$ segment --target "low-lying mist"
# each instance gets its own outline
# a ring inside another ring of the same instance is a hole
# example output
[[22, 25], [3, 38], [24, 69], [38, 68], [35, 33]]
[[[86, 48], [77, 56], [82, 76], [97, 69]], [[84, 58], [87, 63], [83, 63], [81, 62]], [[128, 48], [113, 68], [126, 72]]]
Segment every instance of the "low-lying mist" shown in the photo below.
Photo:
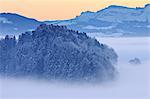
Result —
[[[150, 84], [149, 86], [150, 78], [150, 64], [149, 49], [150, 41], [149, 43], [150, 38], [97, 38], [98, 40], [107, 44], [111, 47], [113, 47], [118, 54], [119, 56], [118, 64], [116, 67], [119, 73], [118, 72], [118, 77], [119, 78], [114, 81], [105, 83], [85, 84], [81, 83], [83, 84], [77, 83], [79, 84], [72, 83], [52, 82], [40, 80], [25, 79], [1, 78], [0, 81], [0, 99], [149, 99], [150, 97]], [[131, 59], [135, 58], [136, 57], [137, 57], [141, 60], [141, 64], [137, 65], [133, 65], [127, 62]]]

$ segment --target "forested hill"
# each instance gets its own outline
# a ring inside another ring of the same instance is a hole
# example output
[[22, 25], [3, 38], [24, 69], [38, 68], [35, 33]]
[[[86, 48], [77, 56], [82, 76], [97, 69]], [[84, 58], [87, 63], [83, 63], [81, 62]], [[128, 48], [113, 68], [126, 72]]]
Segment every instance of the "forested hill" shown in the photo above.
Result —
[[42, 24], [35, 30], [30, 32], [22, 33], [16, 41], [16, 37], [11, 37], [7, 35], [5, 38], [0, 40], [0, 75], [5, 76], [25, 76], [40, 77], [48, 79], [74, 80], [91, 81], [108, 79], [112, 79], [115, 75], [116, 71], [114, 65], [117, 61], [117, 55], [112, 48], [110, 48], [103, 44], [101, 44], [95, 39], [93, 39], [87, 36], [86, 33], [80, 33], [80, 32], [68, 29], [67, 28], [66, 26], [50, 25]]

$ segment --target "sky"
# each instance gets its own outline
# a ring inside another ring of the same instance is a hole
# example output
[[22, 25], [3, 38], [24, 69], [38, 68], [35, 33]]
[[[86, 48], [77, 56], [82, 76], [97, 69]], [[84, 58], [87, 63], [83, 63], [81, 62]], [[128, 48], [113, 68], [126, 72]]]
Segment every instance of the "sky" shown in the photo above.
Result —
[[28, 17], [37, 19], [42, 21], [45, 20], [61, 20], [74, 18], [76, 16], [80, 15], [81, 12], [88, 11], [97, 11], [106, 7], [110, 5], [118, 5], [130, 7], [143, 7], [144, 5], [149, 3], [150, 5], [150, 0], [0, 0], [0, 12], [8, 12], [20, 14]]

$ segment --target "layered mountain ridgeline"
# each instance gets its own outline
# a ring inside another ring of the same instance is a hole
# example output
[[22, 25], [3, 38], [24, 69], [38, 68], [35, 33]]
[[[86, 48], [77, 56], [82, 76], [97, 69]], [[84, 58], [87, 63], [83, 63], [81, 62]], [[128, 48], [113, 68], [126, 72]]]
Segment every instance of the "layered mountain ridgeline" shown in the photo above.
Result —
[[98, 34], [102, 36], [150, 36], [150, 4], [148, 4], [144, 6], [146, 7], [140, 8], [130, 8], [121, 6], [117, 6], [113, 5], [103, 9], [96, 12], [86, 11], [88, 12], [82, 12], [81, 15], [78, 16], [72, 19], [67, 20], [47, 21], [41, 22], [34, 19], [28, 18], [17, 14], [7, 13], [0, 13], [0, 36], [3, 35], [9, 34], [13, 35], [17, 35], [23, 32], [34, 29], [42, 23], [60, 25], [65, 25], [69, 28], [75, 30], [88, 33]]
[[0, 74], [4, 76], [25, 76], [40, 77], [48, 79], [74, 80], [91, 81], [99, 80], [101, 81], [105, 79], [113, 79], [115, 76], [116, 70], [114, 66], [114, 65], [117, 61], [117, 55], [112, 48], [110, 48], [103, 44], [100, 44], [96, 39], [92, 39], [89, 37], [84, 33], [79, 33], [78, 31], [74, 31], [66, 28], [66, 26], [51, 25], [41, 24], [35, 31], [23, 33], [23, 34], [19, 36], [18, 40], [17, 41], [15, 37], [9, 37], [8, 35], [3, 39], [0, 40]]
[[103, 9], [96, 12], [93, 12], [89, 11], [81, 13], [82, 14], [70, 20], [54, 21], [46, 21], [47, 25], [48, 23], [52, 24], [65, 25], [69, 28], [76, 30], [83, 31], [87, 33], [93, 33], [99, 34], [102, 36], [150, 36], [150, 4], [145, 5], [145, 7], [141, 8], [131, 8], [120, 6], [118, 6], [112, 5], [108, 7]]
[[24, 16], [13, 13], [0, 13], [0, 36], [3, 36], [7, 34], [8, 35], [18, 35], [27, 31], [33, 30], [37, 28], [36, 27], [40, 25], [41, 24], [43, 23], [41, 22], [31, 18], [24, 17]]

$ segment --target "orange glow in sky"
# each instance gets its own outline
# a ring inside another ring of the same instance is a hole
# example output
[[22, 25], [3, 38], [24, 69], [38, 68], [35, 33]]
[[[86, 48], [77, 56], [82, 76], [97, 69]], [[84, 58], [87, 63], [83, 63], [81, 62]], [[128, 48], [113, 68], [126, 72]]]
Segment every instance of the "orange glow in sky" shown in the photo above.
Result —
[[0, 12], [8, 12], [17, 13], [28, 17], [35, 18], [39, 20], [58, 20], [69, 19], [74, 17], [78, 15], [80, 15], [81, 12], [86, 11], [96, 11], [106, 7], [110, 5], [119, 5], [131, 7], [142, 7], [146, 4], [150, 3], [150, 0], [0, 0]]

